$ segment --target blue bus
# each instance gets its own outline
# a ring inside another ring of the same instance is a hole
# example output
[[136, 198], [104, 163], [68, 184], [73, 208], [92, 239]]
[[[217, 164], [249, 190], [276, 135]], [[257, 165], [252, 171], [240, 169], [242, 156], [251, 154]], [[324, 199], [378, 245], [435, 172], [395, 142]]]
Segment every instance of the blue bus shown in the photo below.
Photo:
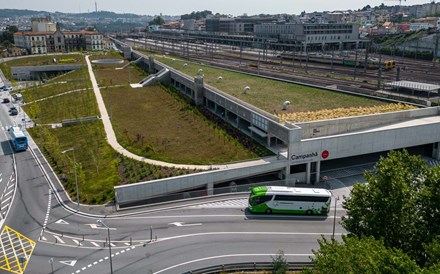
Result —
[[28, 146], [28, 140], [24, 132], [19, 127], [15, 126], [16, 127], [10, 127], [9, 130], [8, 130], [11, 137], [11, 140], [15, 151], [23, 151], [27, 150]]

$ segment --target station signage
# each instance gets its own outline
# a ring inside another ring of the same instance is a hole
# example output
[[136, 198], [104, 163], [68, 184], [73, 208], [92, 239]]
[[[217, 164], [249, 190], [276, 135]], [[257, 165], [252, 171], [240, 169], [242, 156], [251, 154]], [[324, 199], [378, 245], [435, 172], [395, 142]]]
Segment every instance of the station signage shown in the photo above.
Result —
[[[319, 153], [317, 152], [310, 152], [312, 153], [298, 154], [300, 155], [295, 154], [291, 155], [290, 159], [293, 161], [301, 161], [314, 159], [319, 156]], [[323, 150], [320, 155], [322, 159], [325, 159], [329, 157], [329, 151], [327, 150]]]

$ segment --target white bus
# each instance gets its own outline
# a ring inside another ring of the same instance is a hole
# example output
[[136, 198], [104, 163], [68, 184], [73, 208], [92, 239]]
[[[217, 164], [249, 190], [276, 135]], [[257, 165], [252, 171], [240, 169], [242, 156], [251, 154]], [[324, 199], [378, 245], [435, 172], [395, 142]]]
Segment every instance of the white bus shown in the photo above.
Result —
[[251, 212], [260, 213], [265, 213], [269, 214], [274, 213], [283, 213], [302, 214], [313, 215], [311, 214], [327, 215], [330, 209], [331, 197], [331, 192], [325, 189], [313, 188], [300, 188], [292, 187], [270, 186], [259, 186], [251, 189], [251, 193], [249, 199], [249, 203], [248, 207]]

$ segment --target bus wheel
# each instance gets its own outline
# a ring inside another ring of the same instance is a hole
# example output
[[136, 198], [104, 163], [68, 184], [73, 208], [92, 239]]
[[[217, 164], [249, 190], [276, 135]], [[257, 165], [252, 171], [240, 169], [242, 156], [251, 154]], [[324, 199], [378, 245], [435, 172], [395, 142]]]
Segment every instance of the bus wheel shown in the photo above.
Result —
[[265, 212], [267, 213], [265, 214], [271, 214], [272, 212], [272, 210], [271, 209], [267, 209]]
[[312, 215], [313, 213], [313, 211], [311, 210], [307, 210], [306, 213], [306, 215]]

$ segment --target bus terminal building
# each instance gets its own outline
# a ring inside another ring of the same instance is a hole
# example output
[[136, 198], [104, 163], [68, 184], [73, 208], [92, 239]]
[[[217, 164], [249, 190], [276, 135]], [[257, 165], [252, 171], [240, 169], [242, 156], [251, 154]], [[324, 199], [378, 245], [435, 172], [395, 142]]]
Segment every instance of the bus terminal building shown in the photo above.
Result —
[[[427, 107], [411, 110], [310, 122], [298, 123], [281, 122], [278, 118], [266, 112], [206, 84], [201, 76], [191, 77], [136, 51], [121, 43], [117, 46], [123, 49], [126, 56], [133, 60], [141, 60], [137, 63], [150, 73], [150, 80], [157, 74], [159, 81], [165, 81], [184, 95], [192, 99], [196, 105], [201, 105], [220, 117], [225, 121], [273, 151], [283, 150], [280, 155], [246, 162], [215, 166], [210, 170], [187, 175], [115, 187], [116, 202], [120, 205], [134, 203], [156, 197], [205, 187], [208, 194], [215, 194], [215, 185], [269, 173], [277, 173], [280, 179], [285, 180], [285, 184], [305, 183], [309, 184], [318, 181], [321, 176], [321, 170], [325, 170], [333, 162], [353, 157], [361, 157], [397, 149], [409, 148], [417, 153], [440, 160], [440, 107]], [[331, 92], [342, 92], [337, 90], [327, 89]]]

